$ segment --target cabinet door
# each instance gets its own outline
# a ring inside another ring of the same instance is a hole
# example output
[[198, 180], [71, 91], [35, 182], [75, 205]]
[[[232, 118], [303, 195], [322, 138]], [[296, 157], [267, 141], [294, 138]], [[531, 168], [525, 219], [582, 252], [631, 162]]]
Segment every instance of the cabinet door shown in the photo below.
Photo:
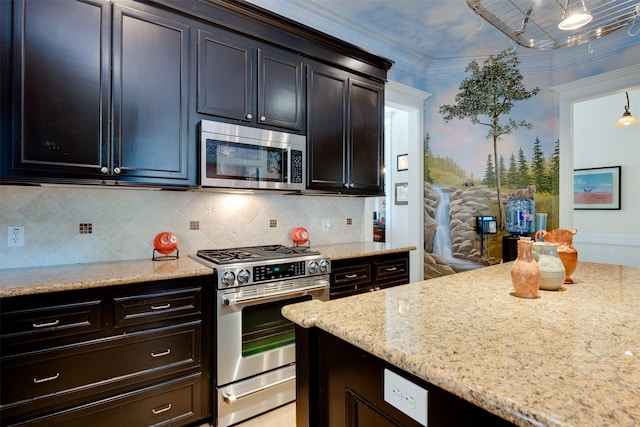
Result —
[[254, 110], [252, 106], [254, 74], [255, 48], [245, 39], [223, 30], [211, 28], [210, 31], [200, 30], [198, 34], [199, 43], [198, 64], [198, 112], [238, 120], [249, 121], [253, 119]]
[[188, 148], [187, 114], [188, 110], [188, 81], [187, 60], [190, 32], [187, 24], [170, 15], [148, 8], [153, 14], [114, 5], [113, 15], [113, 75], [114, 153], [113, 174], [129, 177], [165, 178], [187, 180]]
[[18, 0], [14, 2], [13, 88], [14, 133], [12, 155], [12, 169], [22, 171], [74, 174], [80, 173], [99, 174], [101, 167], [108, 164], [110, 79], [110, 3], [97, 0], [35, 1]]
[[349, 138], [348, 138], [350, 158], [348, 163], [349, 167], [349, 182], [350, 188], [357, 192], [384, 195], [384, 186], [382, 168], [384, 163], [383, 130], [384, 97], [383, 86], [365, 82], [350, 78], [349, 91]]
[[301, 57], [274, 49], [258, 48], [258, 123], [265, 124], [301, 131], [303, 127], [304, 120], [303, 99], [303, 66]]
[[346, 116], [348, 97], [348, 77], [343, 74], [339, 74], [330, 68], [319, 65], [309, 66], [307, 77], [308, 81], [307, 97], [308, 137], [308, 167], [307, 186], [312, 189], [337, 191], [346, 190], [347, 176], [345, 133], [346, 129]]

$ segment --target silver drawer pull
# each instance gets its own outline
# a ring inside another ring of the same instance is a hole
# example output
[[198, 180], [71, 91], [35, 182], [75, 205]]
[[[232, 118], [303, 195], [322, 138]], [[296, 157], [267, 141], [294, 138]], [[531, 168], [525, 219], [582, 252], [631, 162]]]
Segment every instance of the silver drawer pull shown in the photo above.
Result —
[[165, 406], [161, 408], [155, 408], [151, 410], [154, 415], [156, 415], [169, 411], [172, 407], [172, 403], [171, 405], [170, 403]]
[[348, 274], [344, 276], [348, 279], [358, 278], [357, 277], [359, 276], [356, 274]]
[[60, 322], [60, 320], [54, 320], [54, 321], [43, 323], [33, 323], [33, 328], [39, 328], [50, 327], [58, 325]]
[[48, 377], [38, 378], [34, 378], [33, 381], [36, 384], [38, 384], [54, 380], [58, 378], [59, 378], [60, 374], [58, 373]]
[[166, 356], [170, 354], [171, 350], [169, 349], [165, 350], [167, 351], [159, 352], [153, 352], [152, 351], [151, 356], [155, 358], [160, 357]]
[[169, 303], [162, 305], [152, 305], [151, 308], [153, 310], [163, 310], [167, 309], [171, 307], [171, 304]]
[[387, 273], [388, 272], [392, 272], [397, 270], [397, 267], [392, 267], [390, 268], [386, 268]]

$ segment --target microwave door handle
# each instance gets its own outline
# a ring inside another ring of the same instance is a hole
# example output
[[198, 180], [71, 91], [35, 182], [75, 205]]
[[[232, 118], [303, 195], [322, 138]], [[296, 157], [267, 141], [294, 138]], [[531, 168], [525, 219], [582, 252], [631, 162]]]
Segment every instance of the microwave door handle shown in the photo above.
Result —
[[287, 290], [275, 292], [265, 295], [251, 296], [235, 298], [229, 298], [223, 297], [222, 301], [223, 305], [229, 306], [239, 304], [277, 298], [286, 297], [290, 297], [304, 294], [305, 292], [328, 289], [329, 285], [328, 281], [322, 280], [320, 284], [297, 288], [294, 290]]

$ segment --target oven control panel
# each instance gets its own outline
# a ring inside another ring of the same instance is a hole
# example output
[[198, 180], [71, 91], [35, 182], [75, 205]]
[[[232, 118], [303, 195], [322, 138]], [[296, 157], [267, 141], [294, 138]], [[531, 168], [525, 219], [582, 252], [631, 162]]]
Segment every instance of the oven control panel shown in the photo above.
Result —
[[253, 269], [253, 282], [258, 282], [274, 280], [278, 279], [304, 276], [306, 274], [305, 261], [297, 261], [293, 262], [284, 262], [275, 264], [255, 266]]

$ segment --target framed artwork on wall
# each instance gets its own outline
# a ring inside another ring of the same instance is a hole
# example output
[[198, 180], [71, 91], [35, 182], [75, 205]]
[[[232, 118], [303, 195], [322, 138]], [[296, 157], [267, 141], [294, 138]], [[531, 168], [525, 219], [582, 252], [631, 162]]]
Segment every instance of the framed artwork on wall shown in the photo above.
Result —
[[402, 183], [396, 183], [395, 186], [395, 205], [407, 205], [408, 203], [408, 185], [407, 181]]
[[402, 154], [397, 156], [397, 171], [404, 171], [408, 170], [408, 154]]
[[574, 210], [621, 210], [621, 166], [606, 167], [579, 169], [574, 169]]

